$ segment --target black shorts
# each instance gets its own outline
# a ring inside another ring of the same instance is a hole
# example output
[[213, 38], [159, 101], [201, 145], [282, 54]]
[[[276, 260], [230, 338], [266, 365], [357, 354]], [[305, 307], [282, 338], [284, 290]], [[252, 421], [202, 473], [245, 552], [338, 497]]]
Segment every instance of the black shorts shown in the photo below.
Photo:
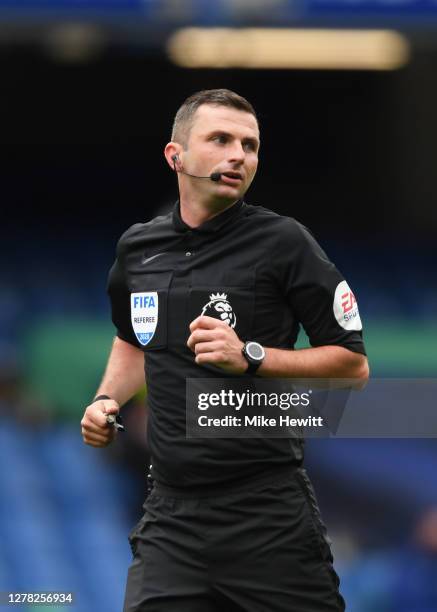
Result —
[[195, 497], [156, 485], [144, 506], [145, 514], [128, 537], [134, 557], [127, 578], [124, 612], [342, 612], [346, 607], [338, 589], [339, 580], [332, 566], [333, 559], [312, 487], [304, 469], [299, 468], [273, 481], [217, 496]]

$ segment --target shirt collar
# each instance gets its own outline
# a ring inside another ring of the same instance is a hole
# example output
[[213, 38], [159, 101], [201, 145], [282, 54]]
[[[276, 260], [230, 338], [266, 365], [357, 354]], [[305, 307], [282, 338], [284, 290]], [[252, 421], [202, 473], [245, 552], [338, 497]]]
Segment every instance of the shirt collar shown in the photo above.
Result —
[[176, 231], [180, 233], [184, 233], [190, 231], [194, 231], [204, 233], [211, 233], [218, 232], [227, 223], [238, 216], [244, 205], [244, 200], [239, 200], [231, 206], [211, 219], [205, 222], [196, 228], [192, 228], [182, 220], [180, 212], [180, 204], [178, 199], [174, 207], [173, 214], [173, 224]]

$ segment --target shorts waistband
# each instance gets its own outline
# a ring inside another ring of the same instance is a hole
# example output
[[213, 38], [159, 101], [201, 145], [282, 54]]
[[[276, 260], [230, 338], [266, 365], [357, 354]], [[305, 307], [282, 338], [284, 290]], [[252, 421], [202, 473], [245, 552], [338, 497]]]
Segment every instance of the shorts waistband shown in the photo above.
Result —
[[194, 498], [205, 498], [226, 496], [227, 495], [247, 491], [266, 484], [273, 484], [287, 477], [293, 477], [296, 472], [301, 467], [297, 465], [287, 465], [265, 473], [247, 478], [232, 485], [216, 486], [209, 486], [198, 488], [177, 488], [167, 486], [155, 481], [151, 493], [164, 497], [185, 499]]

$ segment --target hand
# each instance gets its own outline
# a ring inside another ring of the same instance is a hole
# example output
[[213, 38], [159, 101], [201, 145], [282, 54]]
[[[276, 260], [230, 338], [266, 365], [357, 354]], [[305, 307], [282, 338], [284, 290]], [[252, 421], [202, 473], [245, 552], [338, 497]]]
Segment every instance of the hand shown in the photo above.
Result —
[[83, 441], [87, 444], [96, 447], [105, 447], [112, 442], [117, 433], [117, 429], [106, 422], [106, 416], [109, 414], [118, 414], [119, 410], [119, 406], [117, 402], [112, 400], [99, 400], [94, 402], [87, 407], [81, 422]]
[[242, 349], [244, 344], [238, 337], [234, 330], [226, 323], [220, 320], [206, 316], [198, 316], [190, 325], [191, 334], [187, 342], [187, 346], [196, 354], [195, 361], [197, 365], [207, 364], [211, 364], [219, 367], [228, 372], [238, 374], [242, 374], [247, 370], [248, 364], [242, 353]]

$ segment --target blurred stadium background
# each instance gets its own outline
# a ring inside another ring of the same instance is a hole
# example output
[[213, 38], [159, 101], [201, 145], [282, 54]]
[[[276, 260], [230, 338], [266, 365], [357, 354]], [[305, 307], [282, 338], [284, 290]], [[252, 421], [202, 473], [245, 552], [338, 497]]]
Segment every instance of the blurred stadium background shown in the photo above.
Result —
[[[113, 334], [104, 286], [118, 237], [131, 223], [148, 220], [174, 203], [177, 185], [162, 156], [175, 110], [187, 95], [202, 88], [230, 87], [250, 99], [259, 113], [262, 133], [261, 167], [247, 200], [292, 216], [308, 225], [354, 289], [359, 302], [373, 377], [435, 377], [437, 365], [437, 169], [437, 3], [425, 0], [215, 0], [0, 0], [1, 136], [0, 435], [0, 591], [74, 590], [78, 612], [120, 611], [130, 552], [126, 536], [142, 512], [146, 463], [144, 398], [138, 398], [125, 409], [129, 434], [101, 452], [82, 445], [79, 420], [100, 379]], [[313, 440], [308, 443], [307, 468], [315, 484], [331, 537], [350, 612], [429, 612], [437, 610], [437, 515], [437, 448], [434, 440]]]

